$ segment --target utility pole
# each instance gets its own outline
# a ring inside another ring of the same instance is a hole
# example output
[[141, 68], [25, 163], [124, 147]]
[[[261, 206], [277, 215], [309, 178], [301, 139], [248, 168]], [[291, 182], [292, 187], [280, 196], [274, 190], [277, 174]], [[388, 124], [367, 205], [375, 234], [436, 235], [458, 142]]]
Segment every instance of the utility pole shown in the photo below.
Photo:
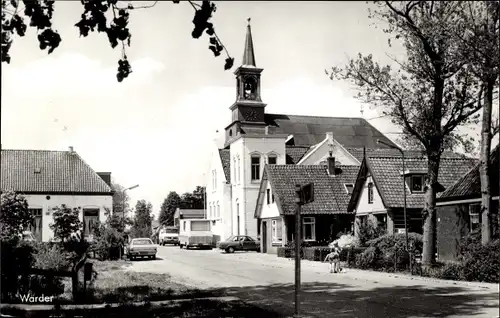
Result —
[[302, 242], [301, 227], [302, 224], [301, 219], [301, 206], [305, 204], [310, 203], [314, 201], [314, 183], [310, 183], [303, 186], [297, 184], [295, 189], [296, 195], [296, 200], [295, 198], [296, 205], [295, 228], [295, 317], [300, 317], [300, 300], [301, 276], [301, 240]]
[[299, 297], [301, 284], [300, 252], [301, 240], [301, 213], [302, 193], [300, 185], [296, 185], [296, 200], [295, 198], [296, 206], [295, 229], [295, 316], [299, 318], [300, 306], [300, 301]]

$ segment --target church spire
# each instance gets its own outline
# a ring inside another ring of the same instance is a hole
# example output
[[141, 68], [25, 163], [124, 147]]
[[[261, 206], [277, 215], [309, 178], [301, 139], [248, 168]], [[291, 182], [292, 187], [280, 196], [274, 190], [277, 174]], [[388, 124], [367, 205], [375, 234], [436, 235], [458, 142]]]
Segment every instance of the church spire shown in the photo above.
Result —
[[250, 22], [251, 18], [246, 19], [248, 22], [246, 38], [242, 65], [245, 66], [252, 66], [256, 67], [254, 50], [253, 45]]

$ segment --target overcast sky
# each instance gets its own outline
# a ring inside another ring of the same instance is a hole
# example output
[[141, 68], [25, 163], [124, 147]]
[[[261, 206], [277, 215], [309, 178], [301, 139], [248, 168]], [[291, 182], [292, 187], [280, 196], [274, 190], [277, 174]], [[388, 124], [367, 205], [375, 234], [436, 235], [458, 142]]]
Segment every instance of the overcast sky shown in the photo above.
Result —
[[[188, 3], [159, 2], [154, 8], [131, 12], [131, 47], [127, 49], [133, 72], [123, 83], [117, 83], [115, 75], [120, 51], [111, 49], [105, 34], [94, 34], [81, 39], [75, 25], [83, 11], [80, 1], [55, 3], [54, 27], [64, 39], [52, 55], [38, 49], [35, 30], [29, 29], [26, 38], [16, 38], [11, 51], [11, 65], [2, 64], [2, 149], [32, 149], [65, 150], [71, 145], [96, 171], [111, 171], [114, 178], [125, 187], [140, 184], [139, 188], [129, 191], [134, 203], [139, 199], [151, 200], [156, 214], [164, 197], [173, 189], [180, 194], [194, 189], [196, 185], [204, 184], [204, 174], [208, 167], [216, 130], [222, 131], [230, 122], [229, 107], [235, 100], [235, 78], [232, 71], [223, 71], [224, 57], [214, 58], [206, 36], [196, 40], [191, 38], [193, 10]], [[366, 2], [229, 2], [219, 2], [213, 21], [217, 33], [235, 60], [235, 67], [241, 64], [248, 16], [251, 20], [257, 67], [264, 68], [262, 79], [262, 95], [268, 113], [360, 117], [360, 107], [348, 85], [330, 81], [323, 70], [334, 65], [342, 66], [347, 57], [359, 53], [372, 53], [378, 61], [387, 62], [387, 38], [381, 30], [370, 26]], [[398, 130], [384, 119], [369, 121], [394, 141]], [[376, 110], [365, 109], [364, 118], [372, 118], [378, 115]]]

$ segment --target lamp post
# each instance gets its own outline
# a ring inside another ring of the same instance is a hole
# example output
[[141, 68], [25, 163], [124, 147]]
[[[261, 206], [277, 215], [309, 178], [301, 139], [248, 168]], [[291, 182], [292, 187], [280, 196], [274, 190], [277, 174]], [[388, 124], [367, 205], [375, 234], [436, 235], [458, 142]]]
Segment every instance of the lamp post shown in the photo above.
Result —
[[402, 163], [403, 175], [402, 173], [403, 180], [403, 184], [402, 182], [403, 188], [403, 194], [404, 202], [403, 213], [404, 211], [405, 240], [406, 252], [407, 252], [410, 259], [409, 260], [410, 274], [412, 274], [412, 260], [411, 256], [409, 252], [409, 248], [407, 222], [407, 197], [406, 192], [405, 171], [405, 160], [404, 151], [400, 148], [387, 143], [379, 139], [377, 139], [377, 144], [382, 144], [394, 149], [398, 150], [401, 153], [402, 157]]
[[125, 216], [125, 195], [127, 190], [131, 190], [136, 188], [139, 187], [139, 184], [136, 184], [136, 185], [126, 188], [122, 191], [123, 199], [123, 205], [122, 207], [123, 209], [122, 214], [124, 218]]

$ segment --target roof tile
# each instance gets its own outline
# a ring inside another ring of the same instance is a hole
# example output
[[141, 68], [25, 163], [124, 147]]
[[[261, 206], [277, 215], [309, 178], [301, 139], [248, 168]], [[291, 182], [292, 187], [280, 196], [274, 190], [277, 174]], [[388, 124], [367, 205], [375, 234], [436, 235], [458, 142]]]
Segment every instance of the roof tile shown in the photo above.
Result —
[[1, 150], [1, 191], [11, 190], [21, 192], [40, 192], [44, 193], [51, 192], [80, 193], [112, 193], [111, 189], [97, 173], [76, 153], [71, 153], [67, 151], [25, 150]]
[[301, 214], [340, 214], [347, 213], [347, 206], [349, 198], [343, 184], [346, 183], [354, 183], [357, 175], [358, 166], [340, 166], [341, 173], [335, 176], [328, 175], [326, 167], [321, 165], [309, 165], [305, 166], [289, 165], [266, 165], [266, 173], [271, 184], [272, 188], [280, 203], [283, 213], [288, 214], [295, 214], [295, 184], [301, 184], [314, 183], [314, 202], [302, 206]]

